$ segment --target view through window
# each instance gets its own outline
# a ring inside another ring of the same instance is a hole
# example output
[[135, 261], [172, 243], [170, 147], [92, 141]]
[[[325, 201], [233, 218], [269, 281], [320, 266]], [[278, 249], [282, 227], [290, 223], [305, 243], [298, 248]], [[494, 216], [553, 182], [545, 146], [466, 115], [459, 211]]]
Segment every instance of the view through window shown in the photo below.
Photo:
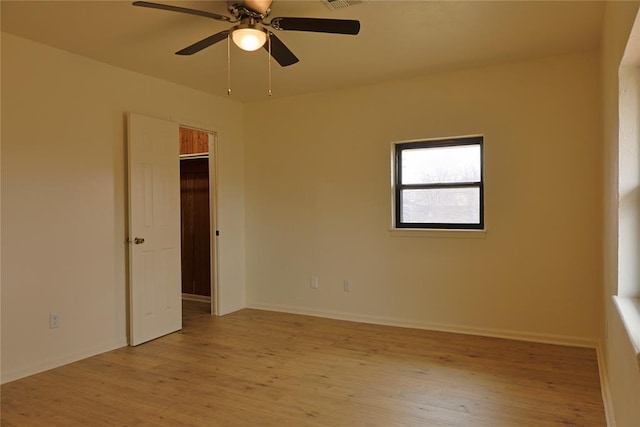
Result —
[[401, 143], [395, 144], [395, 228], [458, 229], [484, 229], [483, 188], [483, 138], [479, 136], [414, 142]]

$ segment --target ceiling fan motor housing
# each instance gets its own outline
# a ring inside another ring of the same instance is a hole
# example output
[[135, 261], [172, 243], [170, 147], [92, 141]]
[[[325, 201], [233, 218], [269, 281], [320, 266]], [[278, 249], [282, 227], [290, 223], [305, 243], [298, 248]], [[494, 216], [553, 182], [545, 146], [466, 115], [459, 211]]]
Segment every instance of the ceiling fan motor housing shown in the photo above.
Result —
[[270, 7], [271, 1], [266, 2], [262, 1], [254, 0], [252, 1], [247, 1], [239, 3], [237, 2], [228, 2], [228, 10], [237, 20], [241, 20], [246, 17], [250, 17], [261, 20], [269, 16], [271, 11]]

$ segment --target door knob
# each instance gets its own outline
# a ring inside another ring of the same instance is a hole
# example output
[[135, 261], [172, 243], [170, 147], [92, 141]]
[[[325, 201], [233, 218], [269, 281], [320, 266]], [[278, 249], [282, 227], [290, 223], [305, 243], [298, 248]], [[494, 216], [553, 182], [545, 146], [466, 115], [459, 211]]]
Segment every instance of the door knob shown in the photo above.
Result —
[[135, 237], [134, 240], [134, 244], [139, 245], [139, 244], [143, 244], [145, 241], [145, 239], [143, 238]]

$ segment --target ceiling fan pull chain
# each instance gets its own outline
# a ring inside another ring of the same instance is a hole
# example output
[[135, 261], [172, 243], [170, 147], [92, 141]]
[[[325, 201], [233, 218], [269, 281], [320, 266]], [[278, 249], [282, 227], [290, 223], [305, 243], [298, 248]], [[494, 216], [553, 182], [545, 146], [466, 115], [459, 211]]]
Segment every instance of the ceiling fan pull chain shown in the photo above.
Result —
[[230, 44], [231, 38], [231, 31], [227, 36], [227, 84], [228, 82], [227, 95], [230, 96], [231, 94], [231, 68], [230, 64], [231, 58], [231, 48]]
[[267, 32], [268, 44], [269, 51], [268, 60], [268, 95], [272, 97], [272, 80], [271, 76], [272, 68], [272, 52], [271, 47], [272, 49], [271, 38], [271, 32], [269, 31]]

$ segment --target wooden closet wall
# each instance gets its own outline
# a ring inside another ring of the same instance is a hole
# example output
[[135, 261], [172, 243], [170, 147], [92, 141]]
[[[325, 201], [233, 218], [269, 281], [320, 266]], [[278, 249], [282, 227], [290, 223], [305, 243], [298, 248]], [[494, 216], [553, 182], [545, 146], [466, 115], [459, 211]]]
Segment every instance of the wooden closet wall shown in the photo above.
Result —
[[[209, 171], [209, 160], [206, 156], [201, 158], [182, 158], [180, 162], [181, 206], [182, 282], [182, 293], [187, 294], [211, 297], [211, 275], [210, 224]], [[208, 133], [181, 128], [180, 132], [181, 140], [181, 154], [187, 154], [208, 152]]]

